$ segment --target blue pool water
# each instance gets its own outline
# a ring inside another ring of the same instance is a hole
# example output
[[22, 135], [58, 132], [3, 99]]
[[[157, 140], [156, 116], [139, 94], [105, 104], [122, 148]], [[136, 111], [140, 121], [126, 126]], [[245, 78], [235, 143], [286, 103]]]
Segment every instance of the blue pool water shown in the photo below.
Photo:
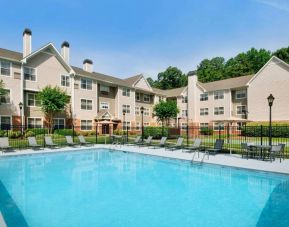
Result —
[[124, 226], [128, 227], [157, 226], [253, 226], [272, 227], [289, 225], [289, 176], [244, 170], [213, 165], [193, 165], [188, 162], [147, 156], [100, 149], [53, 154], [49, 154], [4, 158], [0, 158], [0, 208], [2, 215], [9, 226], [47, 226], [51, 227], [58, 226]]

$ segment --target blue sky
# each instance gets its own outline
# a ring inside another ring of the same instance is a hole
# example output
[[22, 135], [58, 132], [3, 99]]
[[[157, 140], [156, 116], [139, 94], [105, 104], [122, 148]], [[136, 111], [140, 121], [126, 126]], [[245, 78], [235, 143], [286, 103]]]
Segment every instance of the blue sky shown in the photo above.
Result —
[[281, 47], [289, 46], [289, 0], [141, 0], [110, 0], [94, 1], [90, 0], [74, 1], [43, 0], [39, 1], [5, 1], [1, 0], [1, 16], [0, 25], [1, 29], [0, 42], [0, 47], [6, 48], [18, 51], [22, 51], [22, 32], [25, 27], [31, 28], [33, 35], [33, 50], [51, 41], [59, 48], [64, 39], [70, 42], [71, 48], [71, 63], [76, 66], [81, 66], [83, 59], [88, 58], [92, 59], [94, 63], [94, 71], [125, 78], [139, 73], [156, 78], [157, 73], [164, 70], [169, 66], [178, 66], [184, 73], [195, 69], [202, 59], [217, 56], [231, 57], [240, 52], [245, 51], [252, 47], [274, 50]]

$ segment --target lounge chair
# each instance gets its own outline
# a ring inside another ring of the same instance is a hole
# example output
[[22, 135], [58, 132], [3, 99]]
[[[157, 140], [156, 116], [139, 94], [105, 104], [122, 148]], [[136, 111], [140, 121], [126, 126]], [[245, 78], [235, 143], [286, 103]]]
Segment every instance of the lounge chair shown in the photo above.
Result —
[[72, 136], [65, 136], [67, 145], [72, 146], [74, 146], [79, 145], [77, 143], [73, 142], [73, 140]]
[[218, 139], [215, 141], [214, 148], [208, 149], [207, 152], [216, 154], [218, 151], [218, 153], [222, 151], [224, 143], [224, 140], [222, 139]]
[[92, 143], [86, 141], [84, 137], [81, 135], [79, 135], [78, 138], [81, 145], [87, 145], [85, 146], [89, 145], [92, 145]]
[[46, 136], [44, 137], [45, 141], [45, 145], [48, 147], [52, 148], [57, 146], [57, 144], [53, 143], [52, 138], [50, 136]]
[[143, 141], [144, 142], [139, 143], [139, 146], [150, 146], [152, 141], [152, 138], [154, 137], [150, 136], [148, 138]]
[[131, 145], [134, 146], [132, 145], [137, 145], [141, 143], [141, 136], [137, 136], [132, 143], [125, 144], [127, 145]]
[[192, 146], [189, 146], [183, 149], [188, 150], [190, 151], [188, 152], [192, 152], [198, 150], [199, 150], [203, 147], [201, 147], [202, 140], [200, 138], [196, 138]]
[[33, 149], [40, 149], [41, 146], [38, 144], [37, 143], [37, 142], [35, 137], [28, 137], [29, 147], [31, 147]]
[[155, 144], [153, 148], [156, 149], [157, 148], [161, 148], [166, 146], [166, 143], [167, 137], [162, 137], [159, 143], [160, 144]]
[[183, 147], [183, 142], [184, 138], [180, 137], [179, 137], [176, 143], [177, 144], [169, 145], [165, 148], [169, 150], [175, 150], [184, 148]]
[[277, 155], [281, 155], [282, 149], [283, 149], [283, 145], [281, 144], [277, 145], [272, 145], [270, 150], [269, 151], [269, 155], [271, 163], [273, 158], [274, 161], [276, 156]]
[[0, 137], [0, 148], [3, 152], [5, 151], [12, 150], [12, 148], [9, 144], [8, 137]]
[[285, 157], [285, 150], [286, 144], [278, 143], [280, 144], [277, 144], [282, 146], [282, 149], [279, 155], [280, 155], [280, 163], [281, 161], [282, 157], [284, 161]]

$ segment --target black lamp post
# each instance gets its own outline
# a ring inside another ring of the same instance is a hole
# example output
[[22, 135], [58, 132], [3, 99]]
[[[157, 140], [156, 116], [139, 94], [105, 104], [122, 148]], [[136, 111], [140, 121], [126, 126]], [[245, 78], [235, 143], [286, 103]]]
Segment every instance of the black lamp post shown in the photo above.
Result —
[[125, 122], [125, 118], [126, 112], [127, 111], [123, 110], [123, 135], [125, 130], [125, 124], [124, 126]]
[[178, 122], [177, 121], [178, 125], [177, 126], [180, 131], [180, 121], [182, 118], [183, 117], [179, 117], [177, 118]]
[[269, 144], [271, 147], [272, 143], [272, 108], [274, 100], [275, 99], [273, 95], [271, 94], [267, 97], [269, 108]]
[[17, 105], [19, 105], [20, 113], [20, 123], [21, 133], [23, 133], [22, 119], [22, 115], [23, 103], [21, 102]]
[[144, 130], [143, 119], [144, 109], [143, 105], [140, 109], [141, 113], [141, 117], [142, 131], [142, 143], [144, 140]]

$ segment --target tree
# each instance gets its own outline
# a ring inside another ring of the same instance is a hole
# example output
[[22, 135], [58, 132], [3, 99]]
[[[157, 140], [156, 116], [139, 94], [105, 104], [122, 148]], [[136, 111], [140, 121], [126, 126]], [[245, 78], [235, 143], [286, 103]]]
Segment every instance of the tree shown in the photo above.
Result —
[[69, 103], [70, 99], [66, 92], [62, 90], [58, 87], [57, 86], [53, 87], [49, 86], [47, 86], [41, 90], [38, 94], [37, 97], [41, 103], [41, 108], [45, 115], [47, 120], [49, 129], [52, 129], [53, 118], [56, 114], [65, 110], [68, 103]]
[[173, 67], [169, 66], [164, 72], [160, 72], [158, 75], [158, 77], [157, 81], [154, 82], [154, 87], [166, 90], [167, 89], [177, 88], [182, 87], [187, 85], [187, 76], [180, 71], [177, 67]]
[[[4, 96], [7, 92], [6, 88], [5, 90], [5, 85], [3, 81], [4, 80], [0, 80], [0, 96]], [[1, 98], [0, 100], [0, 105], [1, 103]]]
[[158, 120], [162, 122], [164, 125], [165, 121], [167, 125], [169, 121], [172, 118], [176, 118], [178, 113], [179, 113], [179, 108], [178, 110], [177, 104], [175, 101], [169, 100], [167, 101], [161, 101], [157, 104], [154, 107], [154, 113], [156, 117], [157, 115]]
[[197, 72], [198, 80], [201, 82], [209, 82], [223, 79], [224, 70], [225, 60], [223, 57], [215, 57], [210, 60], [208, 59], [203, 60], [199, 65], [197, 68]]
[[285, 48], [283, 48], [279, 49], [273, 53], [273, 55], [279, 58], [289, 64], [289, 47]]
[[151, 87], [155, 87], [155, 81], [150, 77], [148, 77], [147, 80], [148, 84], [149, 83]]

